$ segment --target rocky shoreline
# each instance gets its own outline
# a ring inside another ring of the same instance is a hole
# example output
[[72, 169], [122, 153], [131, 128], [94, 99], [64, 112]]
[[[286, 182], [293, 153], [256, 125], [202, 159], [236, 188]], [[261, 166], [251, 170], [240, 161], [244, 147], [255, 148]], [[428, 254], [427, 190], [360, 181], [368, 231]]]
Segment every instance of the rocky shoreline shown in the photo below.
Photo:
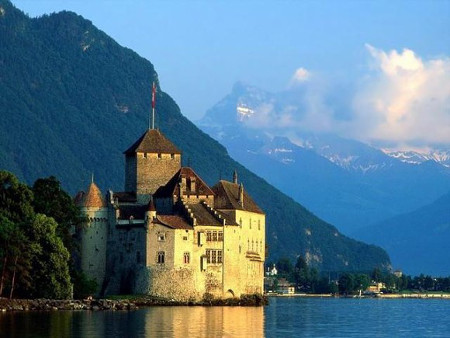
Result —
[[74, 300], [33, 299], [12, 299], [0, 298], [0, 312], [15, 311], [57, 311], [61, 310], [72, 311], [82, 310], [97, 311], [102, 311], [106, 310], [115, 311], [130, 311], [139, 309], [140, 307], [159, 306], [263, 306], [268, 304], [268, 300], [266, 296], [260, 295], [245, 295], [240, 298], [218, 299], [210, 299], [208, 300], [183, 302], [148, 296], [129, 299], [122, 299], [118, 300], [112, 299], [96, 299]]

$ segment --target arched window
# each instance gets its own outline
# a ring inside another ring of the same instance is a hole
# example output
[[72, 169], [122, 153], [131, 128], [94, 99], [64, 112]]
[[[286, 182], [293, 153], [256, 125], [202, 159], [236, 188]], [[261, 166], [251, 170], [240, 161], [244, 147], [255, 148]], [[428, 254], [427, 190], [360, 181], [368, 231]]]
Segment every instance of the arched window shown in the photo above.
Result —
[[185, 252], [184, 255], [184, 264], [189, 264], [190, 262], [190, 254], [189, 252]]
[[163, 251], [159, 251], [157, 254], [157, 263], [160, 264], [164, 264], [165, 262], [165, 252]]

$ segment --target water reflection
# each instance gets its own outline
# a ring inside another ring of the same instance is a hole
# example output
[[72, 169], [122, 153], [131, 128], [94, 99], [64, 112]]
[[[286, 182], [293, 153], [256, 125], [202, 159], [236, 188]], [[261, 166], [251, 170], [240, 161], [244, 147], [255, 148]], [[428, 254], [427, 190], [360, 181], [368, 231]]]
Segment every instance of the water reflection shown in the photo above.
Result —
[[150, 307], [135, 311], [128, 312], [101, 311], [97, 312], [85, 311], [71, 311], [16, 313], [0, 313], [0, 337], [104, 337], [108, 336], [117, 337], [172, 337], [176, 338], [199, 337], [226, 337], [247, 336], [264, 337], [264, 308], [260, 307]]
[[146, 321], [145, 330], [146, 336], [150, 337], [162, 334], [164, 337], [183, 338], [190, 336], [196, 337], [227, 336], [255, 336], [262, 337], [264, 328], [264, 309], [261, 307], [173, 307], [164, 309], [158, 308], [150, 308], [146, 313], [145, 319]]

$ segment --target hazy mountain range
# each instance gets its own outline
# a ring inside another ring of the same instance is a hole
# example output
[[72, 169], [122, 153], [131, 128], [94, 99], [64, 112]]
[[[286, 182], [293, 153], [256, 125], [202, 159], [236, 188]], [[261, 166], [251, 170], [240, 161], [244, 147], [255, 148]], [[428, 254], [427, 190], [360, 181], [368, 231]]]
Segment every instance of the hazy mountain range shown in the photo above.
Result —
[[[412, 211], [432, 202], [450, 191], [449, 148], [429, 149], [422, 153], [410, 151], [395, 151], [378, 148], [358, 141], [344, 138], [331, 134], [311, 133], [291, 128], [282, 129], [278, 120], [271, 123], [271, 119], [283, 119], [287, 110], [302, 114], [302, 101], [290, 93], [270, 93], [253, 86], [237, 83], [233, 88], [232, 92], [206, 112], [204, 118], [197, 122], [200, 128], [226, 146], [231, 156], [325, 220], [337, 226], [339, 230], [349, 234], [360, 233], [359, 229], [375, 224], [391, 217]], [[399, 268], [411, 266], [412, 256], [408, 256], [407, 245], [402, 248], [404, 256], [396, 255], [393, 263]], [[413, 271], [434, 272], [436, 268], [424, 261]], [[370, 236], [371, 231], [363, 239], [382, 245], [387, 243]], [[429, 214], [430, 225], [435, 223], [434, 214]], [[423, 233], [412, 231], [419, 239], [423, 237]], [[446, 270], [450, 272], [450, 263], [444, 264]], [[396, 249], [392, 246], [387, 248], [391, 254]], [[430, 246], [429, 251], [441, 249]], [[389, 236], [397, 232], [393, 228]], [[376, 238], [383, 238], [383, 232]]]
[[55, 175], [71, 193], [87, 188], [92, 172], [98, 185], [104, 190], [110, 188], [119, 192], [123, 189], [124, 158], [122, 153], [146, 130], [151, 103], [150, 90], [152, 81], [158, 82], [156, 126], [183, 151], [184, 165], [188, 164], [210, 185], [222, 177], [230, 179], [235, 168], [244, 186], [267, 215], [267, 237], [270, 261], [286, 255], [294, 260], [299, 255], [303, 255], [307, 261], [325, 271], [337, 271], [350, 270], [369, 271], [375, 266], [388, 267], [390, 263], [386, 252], [378, 247], [362, 243], [343, 235], [333, 226], [321, 220], [299, 204], [231, 158], [224, 147], [200, 130], [182, 115], [175, 101], [160, 88], [158, 76], [152, 64], [129, 49], [122, 47], [87, 20], [71, 12], [63, 12], [31, 19], [6, 0], [0, 1], [0, 168], [9, 170], [30, 184], [39, 177]]

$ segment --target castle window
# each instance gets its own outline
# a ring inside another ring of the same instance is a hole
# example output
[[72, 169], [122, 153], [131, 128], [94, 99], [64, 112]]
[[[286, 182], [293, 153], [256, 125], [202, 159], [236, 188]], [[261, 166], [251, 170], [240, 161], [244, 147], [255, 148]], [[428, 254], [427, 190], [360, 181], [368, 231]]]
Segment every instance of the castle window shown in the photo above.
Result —
[[136, 260], [137, 264], [140, 264], [141, 262], [141, 256], [140, 251], [137, 251], [136, 254]]
[[240, 217], [239, 222], [240, 227], [242, 227], [242, 217], [241, 219]]
[[189, 252], [185, 252], [184, 255], [184, 264], [189, 264], [190, 262], [190, 254]]
[[206, 241], [211, 241], [212, 240], [211, 231], [207, 231], [206, 234]]
[[211, 250], [206, 250], [206, 262], [209, 263], [211, 262]]
[[260, 220], [258, 220], [258, 230], [260, 230]]
[[188, 236], [183, 236], [183, 240], [187, 241], [188, 240]]
[[161, 159], [162, 158], [162, 154], [160, 153], [158, 153], [158, 159]]
[[171, 157], [171, 159], [174, 159], [174, 154], [172, 152]]
[[218, 241], [223, 241], [223, 231], [218, 231]]
[[213, 231], [212, 234], [212, 241], [217, 241], [218, 237], [217, 239], [217, 231]]
[[158, 241], [165, 241], [166, 238], [165, 233], [158, 233], [157, 237]]
[[207, 263], [213, 264], [222, 263], [222, 259], [223, 255], [222, 254], [222, 250], [213, 250], [209, 249], [207, 250], [206, 251], [206, 259]]
[[145, 158], [147, 158], [147, 153], [144, 153], [143, 156]]
[[252, 227], [252, 221], [250, 218], [249, 223], [249, 229], [253, 228]]
[[160, 264], [164, 264], [165, 262], [165, 252], [163, 251], [159, 251], [157, 254], [157, 263]]

